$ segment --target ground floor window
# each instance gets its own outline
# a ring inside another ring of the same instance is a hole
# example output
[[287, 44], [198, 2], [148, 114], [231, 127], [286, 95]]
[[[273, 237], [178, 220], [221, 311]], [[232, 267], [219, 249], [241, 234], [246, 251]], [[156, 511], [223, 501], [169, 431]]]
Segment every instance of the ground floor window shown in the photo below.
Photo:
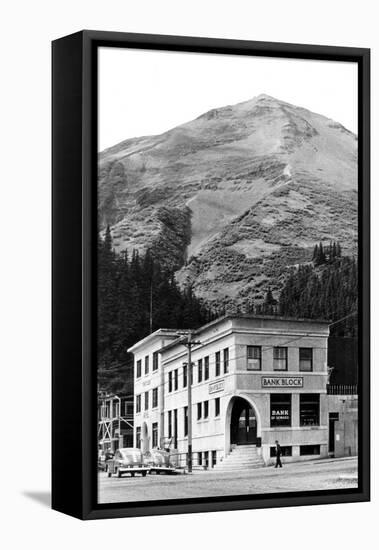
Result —
[[202, 452], [199, 452], [197, 453], [198, 457], [198, 465], [201, 466], [202, 464]]
[[320, 445], [303, 445], [301, 446], [300, 447], [300, 456], [309, 455], [319, 455], [320, 453]]
[[291, 426], [291, 394], [270, 394], [270, 426], [272, 427]]
[[212, 463], [212, 468], [216, 465], [217, 461], [217, 451], [213, 450], [215, 451], [212, 451], [212, 457], [211, 455]]
[[206, 451], [204, 453], [204, 464], [206, 468], [209, 466], [209, 453], [210, 452]]
[[172, 438], [172, 411], [168, 411], [168, 437], [171, 438]]
[[152, 444], [153, 448], [157, 447], [158, 445], [158, 423], [153, 423], [152, 426]]
[[[292, 446], [281, 446], [282, 456], [292, 456]], [[270, 457], [275, 457], [276, 455], [276, 446], [272, 446], [271, 448], [270, 446]]]
[[315, 426], [319, 425], [320, 409], [320, 394], [300, 394], [300, 426]]
[[136, 446], [137, 448], [141, 448], [141, 427], [137, 427], [136, 430]]

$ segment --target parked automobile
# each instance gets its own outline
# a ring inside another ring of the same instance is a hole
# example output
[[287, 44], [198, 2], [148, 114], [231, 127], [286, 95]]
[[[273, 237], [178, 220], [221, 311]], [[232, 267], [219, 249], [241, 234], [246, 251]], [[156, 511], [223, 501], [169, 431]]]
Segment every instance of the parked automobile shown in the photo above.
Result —
[[164, 450], [154, 449], [145, 453], [143, 457], [145, 464], [149, 466], [150, 473], [160, 474], [161, 473], [170, 474], [177, 473], [176, 467], [173, 463], [169, 452]]
[[138, 473], [145, 477], [150, 468], [144, 463], [141, 450], [137, 448], [121, 448], [117, 450], [112, 458], [106, 461], [108, 477], [115, 475], [120, 478], [123, 474], [127, 473], [134, 477], [136, 473]]

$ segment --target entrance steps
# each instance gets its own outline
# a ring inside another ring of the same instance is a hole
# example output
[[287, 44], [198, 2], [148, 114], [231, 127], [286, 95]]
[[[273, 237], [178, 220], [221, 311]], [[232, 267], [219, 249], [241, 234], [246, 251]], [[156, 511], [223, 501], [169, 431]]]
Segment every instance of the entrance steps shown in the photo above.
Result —
[[213, 469], [215, 471], [228, 471], [259, 468], [264, 466], [264, 462], [262, 458], [258, 453], [257, 447], [254, 445], [241, 445], [239, 446], [235, 446], [229, 454], [221, 461], [216, 464]]

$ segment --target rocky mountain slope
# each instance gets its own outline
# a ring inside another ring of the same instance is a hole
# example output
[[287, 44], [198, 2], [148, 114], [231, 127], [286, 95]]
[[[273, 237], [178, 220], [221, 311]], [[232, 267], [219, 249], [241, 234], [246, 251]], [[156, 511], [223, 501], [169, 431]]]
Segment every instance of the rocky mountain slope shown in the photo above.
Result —
[[237, 304], [261, 300], [269, 285], [276, 294], [293, 265], [309, 261], [316, 241], [339, 241], [345, 253], [355, 253], [357, 244], [357, 137], [339, 124], [325, 117], [265, 95], [260, 95], [246, 102], [209, 111], [196, 119], [160, 135], [129, 139], [99, 154], [99, 183], [98, 187], [99, 225], [103, 229], [110, 224], [114, 245], [118, 251], [151, 248], [154, 254], [175, 270], [181, 285], [192, 284], [197, 294], [214, 305]]

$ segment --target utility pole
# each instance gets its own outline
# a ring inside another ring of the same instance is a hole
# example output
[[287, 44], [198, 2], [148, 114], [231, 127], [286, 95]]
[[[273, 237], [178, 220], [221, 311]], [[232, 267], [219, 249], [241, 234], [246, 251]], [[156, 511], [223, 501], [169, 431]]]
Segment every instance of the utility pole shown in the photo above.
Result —
[[188, 472], [192, 472], [192, 380], [193, 376], [192, 367], [192, 347], [201, 343], [201, 342], [192, 340], [193, 331], [189, 330], [190, 331], [180, 331], [178, 334], [187, 336], [187, 339], [181, 343], [187, 348], [188, 355], [187, 362], [187, 381], [188, 397], [187, 401], [188, 405], [187, 407], [188, 441]]

